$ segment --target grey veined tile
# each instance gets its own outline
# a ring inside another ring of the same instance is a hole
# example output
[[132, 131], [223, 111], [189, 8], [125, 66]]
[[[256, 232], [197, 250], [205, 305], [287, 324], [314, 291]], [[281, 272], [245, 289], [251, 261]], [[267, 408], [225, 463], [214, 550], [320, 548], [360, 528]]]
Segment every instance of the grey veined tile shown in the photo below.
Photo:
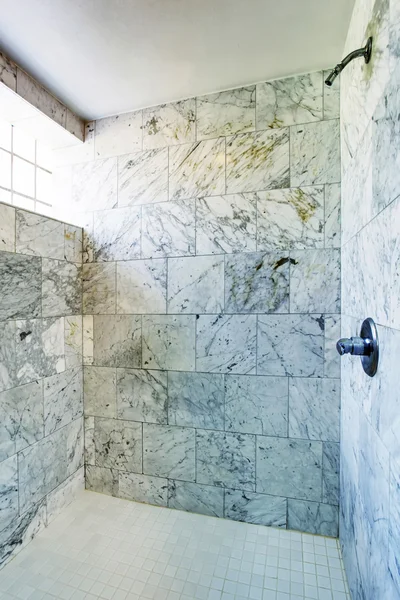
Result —
[[224, 376], [220, 374], [168, 372], [168, 421], [170, 425], [189, 426], [210, 429], [224, 429]]
[[49, 318], [47, 319], [23, 320], [16, 322], [16, 373], [17, 381], [21, 384], [28, 383], [36, 379], [49, 376], [65, 370], [64, 320], [64, 318]]
[[341, 189], [340, 184], [332, 184], [330, 185], [325, 185], [325, 247], [339, 248], [341, 244]]
[[116, 418], [116, 368], [109, 368], [89, 366], [84, 366], [84, 402], [85, 416], [105, 417]]
[[197, 140], [203, 139], [213, 138], [247, 132], [254, 131], [255, 127], [256, 89], [256, 85], [249, 86], [198, 97], [196, 100], [196, 108]]
[[234, 488], [242, 490], [255, 491], [255, 435], [250, 435], [212, 431], [196, 430], [196, 452], [197, 482], [216, 486]]
[[257, 491], [273, 495], [317, 501], [321, 501], [322, 483], [322, 442], [317, 441], [295, 440], [287, 438], [257, 436]]
[[173, 258], [168, 260], [168, 313], [219, 313], [223, 311], [224, 303], [224, 256], [199, 256], [186, 258]]
[[288, 498], [288, 528], [293, 530], [304, 531], [314, 534], [328, 536], [336, 538], [338, 536], [339, 516], [338, 507], [314, 502], [308, 502], [301, 500], [296, 500]]
[[188, 481], [194, 481], [195, 477], [195, 430], [190, 428], [157, 425], [145, 423], [143, 426], [143, 471], [145, 474], [171, 478]]
[[16, 331], [15, 321], [4, 321], [0, 323], [0, 337], [1, 341], [0, 348], [0, 391], [12, 388], [17, 384], [15, 359], [16, 348], [15, 350], [16, 339], [15, 335]]
[[82, 311], [82, 267], [78, 264], [50, 259], [43, 259], [42, 264], [42, 317], [58, 316], [70, 314], [80, 314]]
[[146, 313], [166, 313], [167, 279], [167, 267], [165, 259], [147, 259], [149, 260], [125, 261], [117, 263], [117, 313], [145, 314]]
[[111, 209], [117, 206], [117, 158], [108, 158], [75, 165], [72, 167], [72, 197], [75, 210], [81, 212], [98, 210]]
[[0, 251], [15, 252], [15, 235], [16, 229], [15, 225], [16, 217], [15, 212], [15, 208], [5, 205], [0, 205]]
[[142, 424], [130, 421], [95, 417], [94, 426], [94, 432], [95, 454], [96, 466], [124, 471], [128, 471], [142, 473]]
[[225, 375], [225, 427], [228, 431], [286, 437], [288, 429], [288, 379], [284, 377], [243, 376]]
[[173, 103], [165, 104], [149, 108], [143, 110], [143, 145], [144, 149], [150, 149], [173, 145], [181, 144], [195, 140], [195, 99], [192, 98]]
[[232, 490], [227, 489], [225, 492], [225, 517], [233, 520], [274, 527], [286, 528], [287, 503], [287, 499], [277, 496], [270, 496], [246, 491]]
[[340, 380], [307, 378], [291, 378], [289, 385], [289, 436], [293, 438], [311, 439], [335, 442], [339, 442], [340, 400]]
[[289, 131], [287, 127], [276, 131], [267, 131], [244, 134], [238, 134], [227, 139], [226, 158], [226, 193], [238, 193], [256, 191], [262, 189], [284, 188], [289, 187]]
[[187, 315], [180, 315], [176, 316], [168, 315], [142, 316], [142, 367], [149, 369], [155, 369], [185, 371], [195, 371], [195, 316]]
[[96, 157], [103, 158], [120, 155], [137, 149], [141, 150], [142, 146], [142, 111], [136, 111], [99, 119], [96, 121], [95, 130], [95, 147]]
[[161, 424], [166, 424], [168, 420], [167, 407], [167, 373], [163, 371], [127, 369], [117, 369], [117, 417], [122, 419], [143, 422], [149, 422]]
[[219, 195], [225, 193], [225, 137], [211, 140], [201, 141], [194, 144], [183, 144], [169, 149], [169, 197], [173, 200], [203, 196]]
[[115, 263], [105, 264], [97, 263], [83, 264], [83, 314], [111, 314], [115, 313], [116, 301], [116, 277], [115, 275], [116, 267]]
[[311, 313], [326, 312], [339, 313], [341, 296], [340, 291], [340, 249], [327, 249], [325, 250], [308, 250], [291, 252], [290, 281], [290, 311], [294, 313], [300, 312]]
[[118, 207], [129, 206], [144, 204], [150, 204], [158, 202], [163, 202], [168, 200], [168, 148], [162, 148], [160, 149], [147, 151], [124, 155], [118, 158]]
[[224, 499], [224, 490], [218, 487], [201, 485], [196, 483], [168, 480], [168, 507], [171, 508], [217, 517], [223, 517]]
[[141, 368], [141, 317], [132, 315], [94, 315], [93, 322], [93, 364], [97, 366]]
[[324, 315], [314, 315], [302, 314], [300, 315], [259, 315], [258, 320], [258, 350], [257, 373], [261, 375], [270, 375], [318, 377], [323, 377], [324, 371]]
[[329, 442], [325, 442], [323, 445], [323, 485], [322, 502], [333, 505], [339, 505], [339, 484], [340, 462], [340, 447], [339, 443]]
[[0, 462], [10, 456], [43, 438], [44, 434], [43, 397], [42, 381], [34, 381], [34, 382], [11, 389], [4, 392], [0, 393]]
[[225, 258], [225, 312], [229, 313], [276, 312], [288, 312], [289, 306], [289, 257], [278, 253], [260, 253], [231, 254]]
[[[338, 78], [333, 86], [323, 86], [323, 105], [324, 103], [323, 117], [325, 120], [339, 118], [340, 114], [340, 78]], [[324, 71], [323, 76], [324, 82], [330, 72], [329, 71]]]
[[64, 256], [67, 261], [77, 263], [82, 263], [83, 241], [83, 229], [80, 227], [76, 227], [72, 225], [65, 224], [64, 229]]
[[262, 192], [257, 192], [257, 249], [274, 251], [278, 249], [287, 250], [293, 248], [324, 247], [324, 186], [313, 187], [295, 188]]
[[22, 210], [16, 210], [16, 249], [17, 253], [25, 254], [57, 259], [64, 260], [64, 224], [60, 222], [34, 213], [30, 213]]
[[86, 489], [92, 491], [118, 497], [119, 493], [119, 471], [115, 469], [98, 467], [93, 465], [85, 465], [85, 479]]
[[168, 498], [168, 479], [132, 473], [119, 472], [119, 491], [118, 496], [126, 499], [158, 506], [167, 506]]
[[251, 374], [255, 373], [256, 363], [256, 315], [200, 315], [197, 322], [196, 369], [199, 371], [221, 373], [234, 373]]
[[18, 515], [19, 510], [18, 501], [18, 470], [17, 457], [16, 455], [0, 463], [0, 531], [3, 531]]
[[340, 181], [340, 131], [338, 119], [304, 125], [292, 126], [290, 136], [290, 173], [291, 179], [290, 183], [292, 187], [335, 183]]
[[94, 213], [93, 233], [92, 245], [93, 243], [93, 261], [97, 262], [119, 260], [126, 260], [140, 258], [141, 248], [141, 211], [140, 207], [130, 207], [126, 208], [116, 208], [111, 210], [99, 211]]
[[215, 254], [252, 251], [256, 251], [256, 206], [257, 196], [251, 193], [246, 194], [235, 194], [196, 199], [196, 254]]
[[44, 419], [45, 435], [48, 435], [59, 429], [83, 415], [83, 386], [82, 369], [78, 367], [44, 379]]
[[74, 315], [72, 316], [65, 317], [64, 322], [64, 333], [65, 353], [66, 369], [68, 369], [82, 365], [83, 326], [82, 315]]
[[33, 318], [41, 316], [41, 259], [37, 257], [31, 257], [5, 252], [0, 252], [0, 278], [1, 284], [0, 307], [0, 320], [12, 319]]
[[321, 120], [323, 116], [323, 90], [322, 71], [308, 74], [257, 84], [257, 129], [268, 129]]
[[189, 256], [195, 254], [195, 199], [190, 199], [161, 203], [142, 207], [142, 258], [152, 258], [174, 256]]

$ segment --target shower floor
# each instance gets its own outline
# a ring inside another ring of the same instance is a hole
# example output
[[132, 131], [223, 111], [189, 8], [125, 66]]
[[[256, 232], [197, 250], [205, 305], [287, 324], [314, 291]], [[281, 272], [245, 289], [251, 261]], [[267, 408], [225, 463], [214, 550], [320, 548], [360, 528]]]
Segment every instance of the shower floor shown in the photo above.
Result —
[[99, 599], [126, 600], [150, 599], [157, 600], [309, 600], [350, 600], [337, 540], [329, 538], [241, 523], [131, 502], [91, 492], [82, 492], [76, 501], [67, 508], [0, 572], [0, 598], [27, 600], [94, 600]]

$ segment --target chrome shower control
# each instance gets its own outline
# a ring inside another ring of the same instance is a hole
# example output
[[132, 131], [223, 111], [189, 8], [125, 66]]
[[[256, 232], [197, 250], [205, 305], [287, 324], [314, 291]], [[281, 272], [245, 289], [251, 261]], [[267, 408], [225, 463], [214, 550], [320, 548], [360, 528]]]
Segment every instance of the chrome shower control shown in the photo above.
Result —
[[371, 318], [367, 318], [362, 324], [359, 337], [343, 338], [339, 340], [336, 345], [337, 350], [340, 355], [348, 354], [360, 356], [363, 368], [366, 374], [372, 377], [374, 376], [377, 370], [379, 355], [379, 347], [377, 330], [374, 322]]

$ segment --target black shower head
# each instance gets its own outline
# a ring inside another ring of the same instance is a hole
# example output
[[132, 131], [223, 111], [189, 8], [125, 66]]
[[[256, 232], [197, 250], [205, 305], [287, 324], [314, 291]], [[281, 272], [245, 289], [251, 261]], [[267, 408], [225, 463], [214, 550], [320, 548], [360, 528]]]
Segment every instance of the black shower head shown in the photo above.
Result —
[[370, 60], [371, 56], [372, 48], [372, 37], [369, 37], [365, 47], [356, 50], [347, 55], [331, 72], [325, 81], [325, 84], [330, 87], [334, 81], [344, 68], [355, 58], [360, 57], [364, 57], [365, 63], [368, 64]]

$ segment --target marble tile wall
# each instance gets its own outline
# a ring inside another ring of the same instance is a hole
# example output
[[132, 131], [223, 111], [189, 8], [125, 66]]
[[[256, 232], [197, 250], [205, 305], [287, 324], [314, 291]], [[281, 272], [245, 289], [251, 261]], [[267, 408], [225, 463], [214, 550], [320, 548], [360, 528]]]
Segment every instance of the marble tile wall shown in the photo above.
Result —
[[341, 79], [342, 195], [342, 335], [357, 334], [363, 319], [368, 316], [377, 321], [381, 356], [377, 375], [372, 380], [364, 374], [358, 360], [342, 360], [342, 383], [340, 537], [350, 589], [354, 600], [397, 600], [400, 596], [400, 400], [398, 366], [400, 347], [400, 314], [399, 309], [400, 283], [400, 129], [399, 125], [400, 103], [400, 0], [357, 0], [346, 43], [346, 52], [362, 45], [368, 36], [373, 35], [373, 53], [369, 66], [355, 60], [343, 73]]
[[[83, 304], [83, 342], [86, 460], [86, 484], [89, 489], [145, 502], [251, 522], [336, 536], [338, 531], [339, 363], [333, 346], [340, 329], [340, 164], [338, 88], [325, 90], [321, 72], [204, 96], [91, 123], [92, 136], [83, 151], [58, 153], [59, 174], [70, 183], [68, 201], [81, 211], [84, 228]], [[51, 316], [61, 300], [52, 294], [47, 305]], [[64, 305], [75, 306], [73, 292], [63, 298]], [[62, 274], [67, 283], [73, 277], [69, 267]], [[45, 269], [54, 271], [54, 257]]]
[[83, 451], [84, 446], [82, 348], [83, 327], [82, 316], [82, 232], [80, 228], [8, 206], [0, 203], [0, 560], [0, 568], [11, 558], [72, 500], [78, 489], [84, 488]]

